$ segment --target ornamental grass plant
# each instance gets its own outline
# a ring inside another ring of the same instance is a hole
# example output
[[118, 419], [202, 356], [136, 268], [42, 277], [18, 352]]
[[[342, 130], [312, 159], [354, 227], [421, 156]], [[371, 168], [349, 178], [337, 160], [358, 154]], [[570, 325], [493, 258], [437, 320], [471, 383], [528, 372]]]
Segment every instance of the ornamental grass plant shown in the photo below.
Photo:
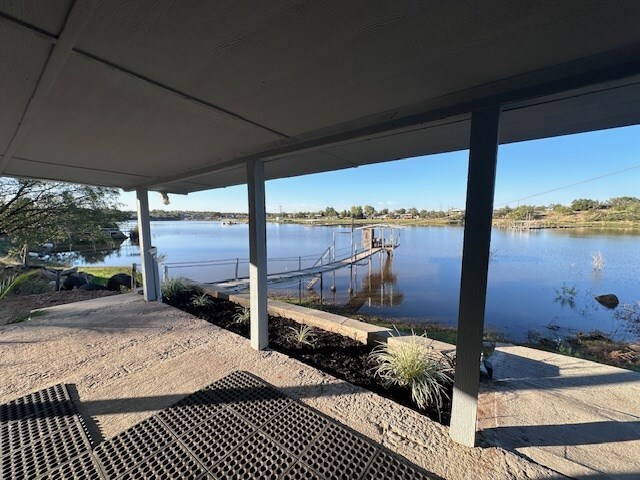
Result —
[[433, 406], [440, 416], [444, 400], [449, 398], [447, 391], [453, 380], [453, 360], [441, 353], [425, 345], [415, 335], [405, 343], [396, 342], [392, 346], [388, 343], [381, 343], [373, 349], [369, 357], [375, 365], [372, 369], [374, 376], [380, 379], [384, 388], [395, 386], [410, 389], [412, 401], [422, 410]]

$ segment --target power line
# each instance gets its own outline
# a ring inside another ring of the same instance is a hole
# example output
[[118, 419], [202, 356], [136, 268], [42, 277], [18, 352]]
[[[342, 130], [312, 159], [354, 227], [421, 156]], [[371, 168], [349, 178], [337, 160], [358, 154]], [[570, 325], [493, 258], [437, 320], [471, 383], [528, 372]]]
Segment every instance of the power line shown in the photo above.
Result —
[[611, 172], [587, 179], [583, 180], [567, 185], [555, 188], [545, 191], [527, 196], [514, 200], [497, 205], [495, 207], [500, 207], [508, 205], [512, 203], [520, 202], [526, 200], [547, 194], [590, 182], [607, 177], [615, 175], [629, 171], [635, 169], [640, 168], [640, 165], [637, 165], [623, 169]]

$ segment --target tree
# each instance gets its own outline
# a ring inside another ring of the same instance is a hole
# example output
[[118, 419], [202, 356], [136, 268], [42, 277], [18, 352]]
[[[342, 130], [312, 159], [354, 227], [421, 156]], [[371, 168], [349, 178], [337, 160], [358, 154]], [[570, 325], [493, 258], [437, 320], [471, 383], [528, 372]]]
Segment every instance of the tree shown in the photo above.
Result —
[[56, 243], [65, 242], [92, 241], [104, 238], [101, 227], [113, 226], [117, 222], [128, 216], [116, 209], [119, 194], [117, 189], [34, 180], [20, 180], [0, 176], [0, 233], [7, 236], [12, 246], [22, 248], [21, 252], [23, 263], [28, 261], [29, 245], [40, 244], [46, 242]]
[[364, 217], [363, 209], [362, 206], [352, 206], [350, 210], [351, 217], [353, 218], [360, 219]]
[[516, 220], [531, 220], [537, 218], [535, 206], [529, 205], [521, 205], [514, 209], [509, 212], [509, 218]]
[[598, 209], [600, 205], [598, 201], [590, 199], [583, 198], [581, 199], [575, 199], [571, 204], [571, 209], [575, 211], [582, 211], [593, 210]]
[[326, 207], [324, 211], [324, 216], [328, 218], [334, 218], [338, 217], [338, 214], [336, 210], [332, 207]]
[[419, 211], [414, 207], [407, 209], [407, 213], [411, 215], [411, 216], [415, 218], [416, 217], [419, 215]]
[[389, 209], [387, 208], [383, 208], [385, 209], [380, 210], [379, 214], [385, 216], [389, 214]]
[[374, 207], [369, 205], [365, 205], [363, 209], [364, 216], [368, 218], [372, 218], [375, 216], [376, 212], [375, 208]]
[[402, 208], [395, 210], [395, 213], [399, 215], [404, 215], [406, 213], [406, 209]]
[[608, 203], [612, 208], [619, 209], [624, 209], [630, 207], [635, 207], [640, 205], [640, 199], [634, 197], [626, 196], [621, 197], [616, 197], [609, 199]]
[[565, 206], [561, 204], [555, 204], [553, 205], [552, 206], [552, 211], [555, 213], [563, 215], [567, 215], [571, 213], [572, 211], [570, 207]]

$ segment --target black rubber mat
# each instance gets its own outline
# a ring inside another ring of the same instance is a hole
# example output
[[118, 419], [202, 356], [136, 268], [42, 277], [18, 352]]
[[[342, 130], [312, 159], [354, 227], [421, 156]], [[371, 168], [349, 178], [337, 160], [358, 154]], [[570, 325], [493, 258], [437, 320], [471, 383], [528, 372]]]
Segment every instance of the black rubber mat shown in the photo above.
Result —
[[93, 444], [64, 384], [52, 387], [30, 394], [0, 406], [0, 459], [2, 466], [2, 479], [39, 478], [62, 467], [90, 451]]
[[434, 477], [386, 449], [318, 412], [281, 394], [277, 389], [246, 372], [235, 372], [204, 389], [186, 397], [177, 403], [92, 449], [90, 439], [65, 387], [61, 384], [0, 406], [2, 436], [2, 478], [92, 479], [291, 479], [429, 479]]

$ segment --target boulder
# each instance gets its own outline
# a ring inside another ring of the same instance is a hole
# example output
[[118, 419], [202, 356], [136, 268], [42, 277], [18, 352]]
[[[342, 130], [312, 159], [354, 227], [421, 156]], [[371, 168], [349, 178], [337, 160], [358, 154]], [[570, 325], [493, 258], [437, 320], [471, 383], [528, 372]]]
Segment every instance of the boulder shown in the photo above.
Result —
[[73, 273], [67, 277], [64, 281], [62, 285], [61, 290], [72, 290], [75, 288], [79, 288], [80, 286], [88, 284], [90, 280], [87, 275], [82, 273]]
[[119, 273], [114, 275], [108, 280], [107, 285], [108, 290], [120, 292], [122, 286], [130, 290], [132, 279], [130, 275], [123, 273]]
[[92, 283], [88, 283], [78, 287], [78, 290], [93, 291], [108, 291], [109, 289], [105, 286]]
[[47, 281], [55, 281], [57, 277], [57, 273], [54, 271], [46, 269], [40, 269], [39, 268], [38, 273], [34, 274], [34, 277], [40, 278]]
[[606, 308], [613, 309], [617, 307], [619, 303], [619, 300], [617, 296], [613, 294], [606, 294], [600, 295], [595, 297], [595, 300]]

